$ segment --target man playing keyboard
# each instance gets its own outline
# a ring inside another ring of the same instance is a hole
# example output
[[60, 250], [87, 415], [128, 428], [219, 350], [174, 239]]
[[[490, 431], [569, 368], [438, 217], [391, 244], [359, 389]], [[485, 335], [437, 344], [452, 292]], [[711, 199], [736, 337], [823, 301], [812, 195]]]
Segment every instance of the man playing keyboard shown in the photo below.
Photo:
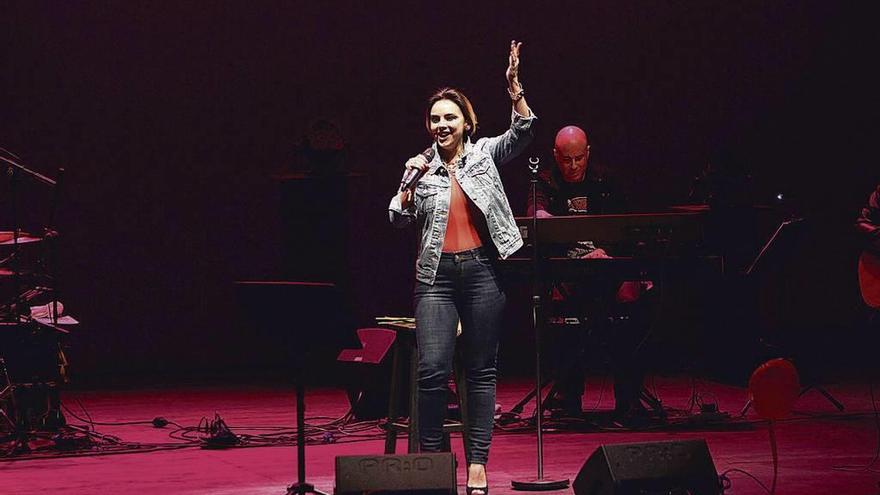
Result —
[[[584, 362], [587, 341], [607, 343], [611, 370], [614, 380], [615, 416], [624, 421], [645, 411], [639, 400], [644, 372], [635, 353], [650, 323], [649, 282], [635, 281], [605, 280], [588, 283], [576, 283], [569, 281], [554, 281], [548, 312], [551, 330], [548, 355], [556, 381], [548, 406], [554, 416], [580, 417], [582, 413], [582, 397], [584, 389]], [[540, 172], [535, 198], [529, 198], [527, 209], [530, 216], [535, 212], [538, 218], [566, 215], [583, 215], [625, 213], [624, 198], [616, 191], [603, 166], [590, 163], [590, 145], [586, 133], [577, 126], [566, 126], [557, 132], [553, 152], [557, 167]], [[583, 259], [610, 258], [606, 248], [587, 238], [575, 243], [551, 246], [549, 255]]]

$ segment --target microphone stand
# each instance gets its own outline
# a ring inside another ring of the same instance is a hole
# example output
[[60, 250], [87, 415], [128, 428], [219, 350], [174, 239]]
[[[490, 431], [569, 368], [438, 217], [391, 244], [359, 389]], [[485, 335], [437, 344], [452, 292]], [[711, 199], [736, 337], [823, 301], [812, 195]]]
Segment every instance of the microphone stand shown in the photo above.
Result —
[[536, 358], [535, 385], [537, 449], [537, 478], [521, 481], [511, 480], [511, 489], [525, 491], [541, 491], [556, 490], [568, 488], [570, 483], [568, 479], [553, 480], [543, 478], [543, 410], [541, 364], [541, 328], [543, 324], [541, 306], [541, 302], [543, 290], [539, 270], [540, 266], [539, 259], [537, 219], [537, 184], [540, 159], [536, 157], [529, 158], [531, 201], [532, 210], [531, 233], [526, 234], [532, 241], [532, 324], [535, 337], [535, 354]]

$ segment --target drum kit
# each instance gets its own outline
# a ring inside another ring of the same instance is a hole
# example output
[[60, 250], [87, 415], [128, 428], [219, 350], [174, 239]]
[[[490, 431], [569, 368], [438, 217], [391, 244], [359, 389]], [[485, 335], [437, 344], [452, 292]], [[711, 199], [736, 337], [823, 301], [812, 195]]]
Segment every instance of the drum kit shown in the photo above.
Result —
[[[56, 385], [67, 382], [67, 362], [63, 352], [62, 338], [70, 332], [61, 325], [76, 322], [68, 317], [62, 317], [63, 307], [58, 301], [54, 261], [58, 234], [51, 226], [59, 193], [59, 182], [29, 169], [19, 163], [18, 157], [0, 148], [0, 165], [5, 165], [9, 192], [6, 199], [12, 229], [0, 231], [0, 443], [7, 455], [27, 452], [29, 438], [33, 432], [57, 429], [65, 424]], [[16, 187], [19, 176], [31, 178], [52, 188], [54, 196], [48, 226], [36, 231], [21, 230]], [[63, 169], [59, 169], [60, 180]]]

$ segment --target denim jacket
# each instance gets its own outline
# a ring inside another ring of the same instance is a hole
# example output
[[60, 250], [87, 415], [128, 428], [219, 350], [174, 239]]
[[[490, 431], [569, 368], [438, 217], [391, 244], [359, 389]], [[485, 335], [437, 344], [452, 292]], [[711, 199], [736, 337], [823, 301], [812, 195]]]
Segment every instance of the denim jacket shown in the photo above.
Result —
[[[474, 203], [484, 216], [490, 237], [499, 255], [503, 259], [516, 252], [524, 243], [515, 222], [496, 164], [507, 163], [523, 151], [533, 137], [532, 126], [535, 116], [524, 117], [513, 111], [510, 128], [500, 136], [478, 139], [476, 143], [466, 141], [460, 163], [456, 169], [456, 178], [467, 197]], [[439, 264], [442, 247], [445, 238], [450, 203], [451, 183], [446, 169], [434, 143], [434, 157], [422, 179], [416, 185], [413, 203], [404, 211], [397, 194], [392, 197], [389, 207], [390, 222], [397, 227], [404, 227], [416, 220], [424, 220], [418, 256], [416, 264], [418, 281], [433, 285]]]

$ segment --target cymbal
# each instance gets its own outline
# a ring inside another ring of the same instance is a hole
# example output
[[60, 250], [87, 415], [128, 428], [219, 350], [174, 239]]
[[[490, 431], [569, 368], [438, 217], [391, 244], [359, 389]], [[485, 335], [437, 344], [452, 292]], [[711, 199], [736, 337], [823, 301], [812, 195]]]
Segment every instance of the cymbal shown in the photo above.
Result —
[[[17, 242], [20, 244], [38, 242], [44, 238], [22, 231], [19, 230]], [[12, 231], [0, 231], [0, 245], [11, 245], [15, 243], [14, 235]]]

